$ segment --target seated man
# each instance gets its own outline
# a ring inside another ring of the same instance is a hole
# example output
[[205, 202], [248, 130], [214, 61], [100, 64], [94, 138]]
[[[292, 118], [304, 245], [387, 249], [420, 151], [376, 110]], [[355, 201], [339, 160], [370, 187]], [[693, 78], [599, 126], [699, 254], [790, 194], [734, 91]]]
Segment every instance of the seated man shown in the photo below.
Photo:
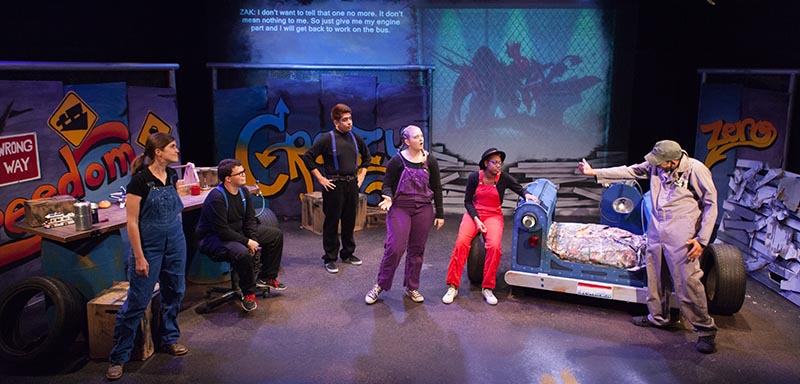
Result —
[[[255, 291], [257, 286], [280, 291], [287, 288], [277, 280], [283, 248], [283, 234], [280, 229], [258, 225], [250, 193], [245, 186], [246, 181], [245, 172], [241, 162], [235, 159], [223, 159], [218, 166], [218, 176], [221, 182], [217, 187], [210, 191], [204, 202], [197, 228], [197, 238], [201, 251], [217, 262], [229, 261], [239, 277], [239, 286], [243, 293], [242, 306], [245, 311], [251, 311], [257, 308]], [[255, 271], [255, 256], [261, 248], [261, 271]]]

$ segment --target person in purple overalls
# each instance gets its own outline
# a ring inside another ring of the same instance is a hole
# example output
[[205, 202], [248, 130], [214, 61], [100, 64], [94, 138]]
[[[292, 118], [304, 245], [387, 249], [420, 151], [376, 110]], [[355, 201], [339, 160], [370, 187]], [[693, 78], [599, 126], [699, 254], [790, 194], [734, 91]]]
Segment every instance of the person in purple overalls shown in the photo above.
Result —
[[[181, 213], [184, 207], [176, 189], [177, 172], [168, 165], [179, 161], [179, 152], [175, 138], [168, 134], [158, 132], [150, 135], [147, 139], [144, 153], [136, 158], [131, 167], [132, 178], [128, 185], [126, 202], [127, 230], [132, 250], [128, 262], [127, 275], [130, 283], [126, 300], [116, 315], [113, 340], [114, 344], [110, 354], [110, 365], [106, 374], [108, 380], [117, 380], [123, 375], [123, 366], [130, 358], [139, 325], [147, 306], [151, 300], [156, 282], [160, 283], [161, 303], [160, 350], [175, 356], [185, 355], [189, 350], [178, 342], [180, 335], [177, 319], [185, 289], [186, 244], [181, 219]], [[149, 163], [144, 163], [146, 157]]]
[[[444, 223], [443, 198], [438, 163], [424, 148], [424, 137], [420, 128], [410, 124], [400, 132], [404, 148], [387, 163], [382, 189], [383, 201], [378, 204], [380, 208], [388, 211], [386, 221], [387, 235], [384, 252], [377, 277], [377, 284], [365, 295], [365, 302], [370, 305], [376, 302], [380, 293], [391, 289], [393, 279], [403, 253], [407, 253], [404, 279], [405, 295], [418, 304], [425, 300], [419, 292], [420, 275], [427, 238], [431, 227], [441, 228]], [[435, 205], [435, 215], [432, 205], [432, 199]]]

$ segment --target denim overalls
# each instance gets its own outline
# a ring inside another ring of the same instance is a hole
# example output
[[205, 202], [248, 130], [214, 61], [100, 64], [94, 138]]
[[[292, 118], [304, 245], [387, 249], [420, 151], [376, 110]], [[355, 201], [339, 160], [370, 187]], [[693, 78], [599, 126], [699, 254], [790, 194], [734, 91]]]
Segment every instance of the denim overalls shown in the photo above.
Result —
[[174, 186], [156, 186], [150, 181], [148, 195], [141, 208], [139, 216], [139, 229], [143, 253], [149, 264], [149, 273], [147, 277], [137, 275], [135, 271], [135, 258], [131, 251], [128, 262], [128, 279], [130, 283], [127, 299], [117, 314], [114, 332], [114, 346], [110, 354], [110, 363], [115, 364], [123, 364], [129, 360], [140, 321], [151, 298], [156, 281], [160, 283], [161, 311], [160, 346], [174, 344], [178, 341], [180, 334], [177, 319], [185, 289], [186, 244], [180, 214], [183, 209], [183, 204]]

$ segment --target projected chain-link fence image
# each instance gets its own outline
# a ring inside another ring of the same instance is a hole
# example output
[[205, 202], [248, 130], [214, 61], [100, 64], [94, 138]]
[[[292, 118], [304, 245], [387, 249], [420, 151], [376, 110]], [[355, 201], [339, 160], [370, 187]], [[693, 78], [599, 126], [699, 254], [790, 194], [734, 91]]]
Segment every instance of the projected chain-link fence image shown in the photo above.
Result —
[[610, 89], [611, 45], [612, 37], [608, 33], [611, 16], [600, 9], [421, 9], [423, 61], [436, 65], [432, 91], [432, 129], [435, 142], [445, 144], [449, 151], [469, 159], [477, 158], [489, 142], [493, 145], [504, 145], [512, 161], [526, 159], [554, 159], [586, 156], [593, 149], [605, 145]]

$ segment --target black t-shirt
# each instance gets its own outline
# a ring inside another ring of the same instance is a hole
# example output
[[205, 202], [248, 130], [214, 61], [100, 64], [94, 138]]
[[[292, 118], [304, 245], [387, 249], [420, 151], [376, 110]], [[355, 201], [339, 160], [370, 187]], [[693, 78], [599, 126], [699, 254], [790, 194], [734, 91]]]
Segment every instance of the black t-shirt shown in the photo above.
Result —
[[148, 196], [151, 187], [156, 187], [171, 186], [176, 187], [176, 183], [178, 179], [177, 170], [167, 167], [167, 172], [166, 183], [163, 183], [153, 175], [147, 166], [145, 166], [135, 173], [132, 177], [126, 189], [128, 194], [136, 195], [141, 197], [142, 201], [140, 205], [140, 212]]
[[231, 241], [237, 242], [247, 245], [248, 240], [255, 237], [255, 231], [257, 224], [251, 195], [246, 187], [242, 187], [235, 196], [222, 187], [212, 189], [208, 194], [203, 204], [196, 232], [197, 239], [204, 239], [209, 236], [214, 235], [224, 242]]

